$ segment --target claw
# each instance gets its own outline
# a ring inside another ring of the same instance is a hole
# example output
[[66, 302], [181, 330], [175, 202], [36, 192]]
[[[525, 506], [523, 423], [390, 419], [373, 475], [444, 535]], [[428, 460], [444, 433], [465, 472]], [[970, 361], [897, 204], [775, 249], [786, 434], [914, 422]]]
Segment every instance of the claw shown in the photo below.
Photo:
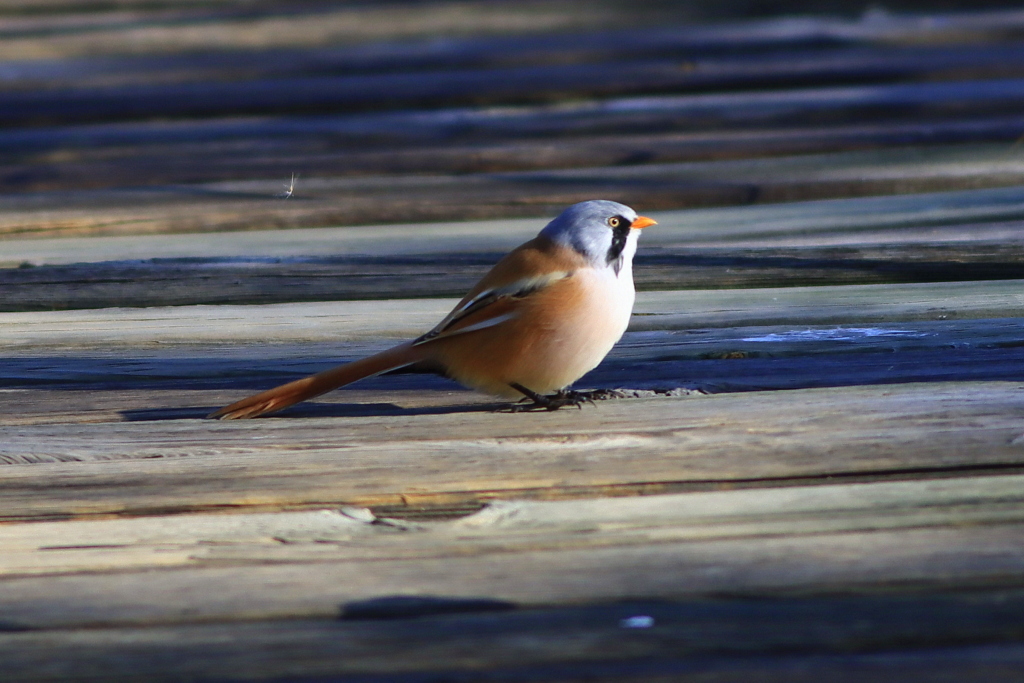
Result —
[[[571, 390], [561, 390], [550, 396], [540, 395], [518, 384], [510, 384], [516, 389], [522, 392], [526, 397], [517, 403], [500, 410], [500, 412], [533, 412], [542, 410], [553, 411], [569, 405], [574, 406], [581, 410], [584, 403], [596, 405], [595, 401], [624, 397], [622, 393], [615, 390], [603, 389], [583, 392]], [[524, 403], [529, 399], [530, 403]]]

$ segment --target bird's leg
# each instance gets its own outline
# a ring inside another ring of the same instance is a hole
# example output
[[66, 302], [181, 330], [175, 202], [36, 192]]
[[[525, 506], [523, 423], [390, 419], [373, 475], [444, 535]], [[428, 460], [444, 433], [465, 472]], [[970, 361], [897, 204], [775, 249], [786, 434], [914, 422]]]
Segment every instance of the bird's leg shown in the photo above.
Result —
[[510, 386], [524, 394], [529, 399], [534, 402], [530, 404], [516, 404], [509, 407], [509, 412], [523, 412], [543, 410], [553, 411], [568, 405], [572, 405], [581, 408], [583, 403], [593, 403], [593, 399], [584, 392], [567, 391], [563, 389], [551, 396], [545, 396], [537, 393], [517, 383], [510, 383]]
[[551, 402], [549, 398], [540, 394], [536, 393], [520, 384], [512, 382], [510, 386], [523, 394], [528, 399], [533, 401], [529, 404], [525, 404], [521, 402], [508, 407], [508, 412], [523, 412], [541, 410], [556, 410], [559, 406], [551, 406]]

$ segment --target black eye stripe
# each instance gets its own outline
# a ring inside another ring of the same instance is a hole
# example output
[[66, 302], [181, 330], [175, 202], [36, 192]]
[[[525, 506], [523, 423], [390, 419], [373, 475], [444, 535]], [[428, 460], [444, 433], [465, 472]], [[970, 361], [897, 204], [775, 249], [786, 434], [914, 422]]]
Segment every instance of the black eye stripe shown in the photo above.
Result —
[[[631, 228], [631, 224], [620, 216], [611, 217], [608, 222], [612, 229], [612, 239], [606, 257], [606, 263], [613, 264], [619, 260], [625, 248], [626, 244]], [[617, 220], [619, 225], [613, 227], [612, 223]], [[618, 272], [618, 267], [615, 271]]]

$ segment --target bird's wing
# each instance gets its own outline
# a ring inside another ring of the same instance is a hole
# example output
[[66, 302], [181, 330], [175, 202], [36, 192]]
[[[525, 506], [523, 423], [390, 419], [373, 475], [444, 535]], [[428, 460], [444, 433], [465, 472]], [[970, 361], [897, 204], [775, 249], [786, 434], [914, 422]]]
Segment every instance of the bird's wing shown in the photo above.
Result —
[[556, 271], [537, 276], [527, 277], [499, 286], [488, 288], [464, 300], [435, 327], [415, 340], [414, 346], [449, 336], [471, 332], [493, 326], [512, 318], [517, 314], [518, 304], [521, 300], [551, 285], [572, 275], [572, 271]]
[[415, 346], [456, 334], [461, 334], [497, 325], [516, 316], [522, 300], [562, 280], [571, 277], [577, 269], [586, 265], [582, 257], [571, 250], [557, 245], [547, 238], [540, 236], [515, 249], [498, 262], [492, 269], [456, 306], [437, 326], [414, 341]]

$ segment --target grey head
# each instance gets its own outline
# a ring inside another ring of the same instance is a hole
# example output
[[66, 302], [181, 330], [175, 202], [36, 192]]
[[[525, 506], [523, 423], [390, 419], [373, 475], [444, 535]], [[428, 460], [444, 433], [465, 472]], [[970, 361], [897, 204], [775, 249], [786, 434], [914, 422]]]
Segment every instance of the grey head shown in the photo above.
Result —
[[585, 257], [596, 267], [611, 267], [618, 273], [625, 258], [632, 259], [639, 230], [632, 230], [631, 226], [638, 217], [635, 211], [627, 206], [610, 200], [593, 200], [574, 204], [566, 209], [539, 233], [555, 242], [572, 248]]

